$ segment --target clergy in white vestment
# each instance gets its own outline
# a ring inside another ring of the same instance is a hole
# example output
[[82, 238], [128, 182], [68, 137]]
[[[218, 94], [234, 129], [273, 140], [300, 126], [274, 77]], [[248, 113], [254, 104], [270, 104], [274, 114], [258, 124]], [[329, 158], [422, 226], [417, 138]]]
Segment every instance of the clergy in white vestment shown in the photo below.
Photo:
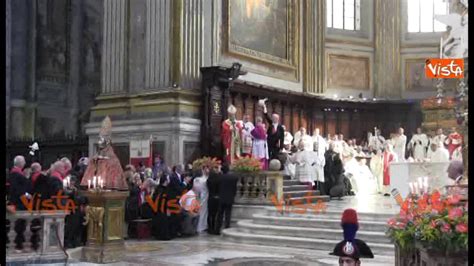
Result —
[[307, 134], [307, 132], [305, 128], [303, 127], [301, 127], [299, 131], [295, 133], [294, 138], [294, 143], [295, 145], [299, 145], [300, 141], [304, 141], [303, 142], [305, 146], [304, 149], [308, 151], [313, 151], [313, 142], [311, 136]]
[[370, 162], [370, 168], [374, 177], [376, 178], [377, 182], [377, 192], [380, 194], [384, 192], [383, 183], [383, 154], [381, 150], [382, 149], [378, 149], [373, 152]]
[[314, 150], [316, 160], [315, 169], [316, 174], [315, 181], [324, 183], [324, 174], [325, 158], [324, 153], [325, 155], [327, 145], [325, 140], [324, 139], [320, 134], [320, 132], [319, 128], [316, 128], [312, 137], [313, 143], [313, 152]]
[[362, 151], [354, 156], [350, 165], [347, 172], [351, 175], [351, 183], [354, 185], [355, 182], [357, 190], [355, 190], [356, 194], [365, 195], [370, 195], [376, 193], [377, 187], [376, 179], [373, 175], [366, 163], [366, 156]]
[[315, 176], [314, 165], [316, 162], [313, 150], [308, 151], [305, 148], [306, 145], [302, 139], [298, 144], [298, 151], [289, 158], [291, 162], [295, 164], [295, 175], [298, 180], [302, 183], [307, 183], [312, 189]]
[[293, 139], [293, 135], [288, 131], [287, 131], [285, 126], [282, 126], [284, 130], [284, 148], [287, 152], [291, 151], [291, 148]]
[[449, 154], [448, 150], [444, 147], [443, 143], [442, 143], [435, 144], [437, 143], [431, 143], [430, 147], [431, 151], [426, 159], [426, 161], [433, 162], [449, 162]]
[[436, 130], [436, 135], [430, 139], [430, 144], [433, 143], [440, 144], [438, 143], [443, 143], [443, 146], [446, 141], [447, 136], [443, 134], [443, 130], [444, 129], [440, 128]]
[[373, 136], [371, 132], [368, 133], [368, 146], [369, 150], [374, 150], [381, 149], [384, 147], [385, 139], [381, 134], [380, 130], [379, 129], [375, 127], [374, 130], [374, 134]]
[[405, 137], [403, 128], [399, 128], [398, 133], [394, 140], [394, 151], [397, 155], [399, 161], [401, 162], [405, 161], [405, 155], [407, 140], [406, 135]]
[[197, 228], [197, 232], [199, 233], [204, 231], [207, 230], [208, 226], [207, 220], [208, 216], [208, 201], [209, 193], [207, 185], [207, 181], [209, 174], [209, 168], [207, 167], [203, 167], [202, 170], [202, 176], [198, 177], [194, 179], [193, 186], [197, 188], [198, 197], [200, 201], [201, 205], [201, 207], [199, 211], [199, 218]]
[[421, 132], [421, 128], [417, 127], [417, 133], [413, 135], [413, 136], [408, 145], [408, 149], [412, 151], [413, 157], [416, 161], [422, 161], [426, 158], [427, 154], [427, 150], [429, 142], [427, 135]]
[[245, 156], [251, 156], [252, 150], [252, 141], [251, 131], [255, 128], [253, 123], [251, 121], [250, 123], [250, 118], [248, 114], [243, 115], [243, 125], [241, 137], [242, 137], [242, 155]]

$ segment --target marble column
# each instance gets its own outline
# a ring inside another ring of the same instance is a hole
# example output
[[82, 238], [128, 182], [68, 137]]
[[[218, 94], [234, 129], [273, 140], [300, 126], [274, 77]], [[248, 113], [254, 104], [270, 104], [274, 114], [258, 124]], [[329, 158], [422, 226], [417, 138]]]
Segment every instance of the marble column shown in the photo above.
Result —
[[324, 83], [325, 74], [324, 59], [326, 19], [325, 1], [317, 1], [307, 0], [303, 2], [304, 8], [304, 21], [303, 25], [304, 39], [304, 45], [303, 88], [305, 92], [321, 94], [325, 92]]
[[400, 82], [401, 78], [400, 65], [400, 37], [400, 0], [394, 0], [392, 1], [375, 1], [375, 9], [376, 11], [375, 18], [375, 75], [374, 79], [375, 85], [375, 89], [374, 93], [376, 97], [399, 98], [401, 97], [401, 86]]
[[102, 56], [102, 75], [101, 94], [111, 94], [122, 93], [126, 91], [127, 75], [126, 71], [127, 51], [126, 42], [128, 33], [127, 20], [129, 0], [104, 0], [104, 8]]
[[6, 71], [5, 75], [6, 81], [6, 90], [5, 94], [6, 98], [6, 139], [9, 139], [10, 119], [10, 92], [11, 88], [10, 84], [11, 68], [11, 0], [6, 0]]

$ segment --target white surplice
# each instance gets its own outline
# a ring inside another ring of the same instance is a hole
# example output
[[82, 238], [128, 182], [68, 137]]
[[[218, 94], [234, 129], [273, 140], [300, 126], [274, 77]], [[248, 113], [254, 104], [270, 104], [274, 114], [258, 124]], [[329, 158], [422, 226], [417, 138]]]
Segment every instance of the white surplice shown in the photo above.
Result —
[[416, 160], [422, 160], [426, 158], [427, 154], [427, 149], [429, 140], [426, 134], [421, 133], [423, 134], [414, 134], [408, 145], [409, 149], [412, 149], [413, 153], [413, 158]]
[[313, 141], [313, 148], [315, 155], [316, 163], [314, 166], [316, 174], [315, 179], [317, 181], [321, 182], [325, 182], [324, 175], [325, 157], [324, 155], [326, 151], [327, 145], [327, 144], [323, 137], [319, 135], [315, 135], [312, 137]]
[[371, 157], [370, 164], [370, 168], [374, 177], [376, 178], [377, 182], [377, 192], [383, 193], [383, 159], [382, 155], [379, 155], [375, 154]]
[[399, 160], [401, 162], [405, 161], [405, 153], [406, 149], [407, 139], [405, 135], [399, 135], [401, 136], [397, 136], [394, 140], [394, 147], [393, 151], [396, 153]]
[[447, 149], [443, 147], [439, 147], [433, 152], [431, 151], [428, 156], [428, 161], [433, 162], [449, 162], [449, 153]]
[[208, 213], [208, 198], [209, 194], [207, 185], [207, 181], [208, 177], [206, 176], [202, 176], [194, 179], [194, 181], [193, 186], [197, 187], [198, 195], [198, 196], [200, 200], [201, 207], [199, 213], [199, 219], [197, 227], [197, 232], [201, 232], [207, 229], [208, 227], [207, 221]]
[[315, 155], [313, 151], [309, 151], [305, 150], [301, 151], [301, 150], [293, 154], [290, 158], [290, 162], [295, 163], [295, 175], [298, 180], [303, 183], [308, 182], [313, 182], [315, 179], [315, 173], [313, 163], [315, 163]]

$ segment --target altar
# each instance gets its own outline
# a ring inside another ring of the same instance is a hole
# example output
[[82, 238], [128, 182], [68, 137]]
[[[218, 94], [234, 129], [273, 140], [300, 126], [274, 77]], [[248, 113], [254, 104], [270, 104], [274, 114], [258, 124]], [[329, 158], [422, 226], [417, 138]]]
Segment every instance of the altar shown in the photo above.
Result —
[[404, 200], [407, 197], [410, 191], [409, 182], [417, 182], [419, 177], [428, 177], [429, 190], [437, 189], [441, 190], [444, 186], [453, 184], [453, 181], [448, 177], [447, 170], [449, 162], [444, 163], [424, 162], [395, 162], [390, 164], [390, 174], [391, 178], [390, 183], [390, 190], [397, 189]]

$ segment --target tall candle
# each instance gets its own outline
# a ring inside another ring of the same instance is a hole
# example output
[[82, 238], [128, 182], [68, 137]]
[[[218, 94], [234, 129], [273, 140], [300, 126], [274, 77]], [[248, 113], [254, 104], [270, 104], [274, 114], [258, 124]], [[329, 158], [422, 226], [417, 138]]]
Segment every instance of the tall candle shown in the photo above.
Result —
[[418, 177], [418, 186], [420, 190], [420, 194], [424, 193], [423, 192], [423, 187], [422, 178], [420, 177]]
[[410, 190], [410, 194], [413, 194], [414, 192], [413, 184], [411, 181], [409, 184]]
[[93, 185], [94, 190], [96, 187], [97, 178], [95, 175], [93, 178], [93, 183], [92, 181]]
[[414, 182], [413, 186], [414, 184], [414, 188], [415, 194], [418, 194], [419, 192], [418, 187], [418, 183], [416, 182]]
[[92, 188], [91, 187], [91, 181], [89, 178], [88, 183], [88, 189]]
[[424, 184], [425, 192], [428, 193], [428, 177], [424, 177]]

